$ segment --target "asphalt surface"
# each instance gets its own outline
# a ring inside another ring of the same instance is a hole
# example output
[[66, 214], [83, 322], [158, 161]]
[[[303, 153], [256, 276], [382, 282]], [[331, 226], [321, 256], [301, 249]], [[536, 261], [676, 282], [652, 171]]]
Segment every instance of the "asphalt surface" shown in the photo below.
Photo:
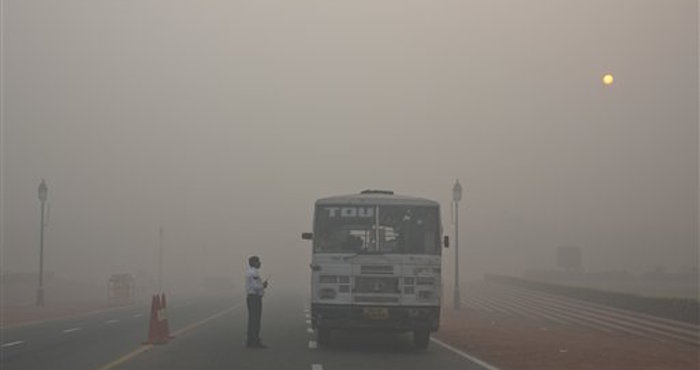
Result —
[[466, 355], [433, 340], [425, 351], [413, 350], [411, 335], [344, 333], [335, 333], [331, 347], [318, 348], [308, 322], [306, 301], [301, 296], [271, 294], [264, 299], [262, 339], [270, 347], [266, 349], [249, 349], [244, 346], [246, 315], [243, 299], [201, 299], [170, 303], [168, 314], [171, 330], [177, 336], [165, 345], [146, 346], [142, 344], [147, 334], [149, 312], [145, 305], [13, 328], [3, 329], [1, 368], [9, 370], [23, 369], [122, 370], [149, 369], [308, 369], [314, 370], [371, 368], [376, 369], [423, 369], [430, 368], [470, 370], [494, 369], [476, 363]]

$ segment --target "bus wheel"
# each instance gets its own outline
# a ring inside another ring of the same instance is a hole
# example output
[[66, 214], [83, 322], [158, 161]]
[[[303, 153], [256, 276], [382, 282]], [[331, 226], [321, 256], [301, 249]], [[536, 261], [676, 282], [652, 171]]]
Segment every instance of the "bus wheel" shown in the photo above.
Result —
[[331, 338], [331, 331], [329, 328], [320, 326], [316, 328], [317, 334], [317, 342], [319, 346], [326, 346], [330, 344]]
[[426, 349], [429, 343], [430, 337], [430, 331], [427, 329], [418, 329], [413, 332], [414, 344], [417, 349], [422, 349], [420, 350]]

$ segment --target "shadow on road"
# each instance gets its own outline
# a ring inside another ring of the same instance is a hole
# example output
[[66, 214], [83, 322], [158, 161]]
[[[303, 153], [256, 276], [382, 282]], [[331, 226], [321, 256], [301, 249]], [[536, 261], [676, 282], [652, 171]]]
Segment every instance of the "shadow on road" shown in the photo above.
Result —
[[408, 333], [384, 333], [353, 331], [333, 331], [331, 343], [321, 348], [326, 351], [343, 352], [386, 353], [422, 353], [414, 347], [412, 334]]

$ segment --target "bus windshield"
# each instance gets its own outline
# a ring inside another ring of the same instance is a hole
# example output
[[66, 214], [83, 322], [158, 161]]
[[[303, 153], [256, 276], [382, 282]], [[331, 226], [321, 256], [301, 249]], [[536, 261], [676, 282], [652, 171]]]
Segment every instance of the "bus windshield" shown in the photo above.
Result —
[[418, 206], [332, 206], [323, 205], [316, 208], [315, 226], [314, 251], [322, 253], [368, 253], [425, 254], [440, 254], [438, 207]]

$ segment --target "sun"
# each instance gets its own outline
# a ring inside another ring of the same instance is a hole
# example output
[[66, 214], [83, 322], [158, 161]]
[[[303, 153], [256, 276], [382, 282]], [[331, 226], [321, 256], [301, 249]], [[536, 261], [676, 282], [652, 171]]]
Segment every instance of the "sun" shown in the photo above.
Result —
[[613, 84], [614, 80], [614, 78], [612, 74], [608, 73], [609, 74], [605, 74], [602, 79], [604, 85], [609, 86]]

